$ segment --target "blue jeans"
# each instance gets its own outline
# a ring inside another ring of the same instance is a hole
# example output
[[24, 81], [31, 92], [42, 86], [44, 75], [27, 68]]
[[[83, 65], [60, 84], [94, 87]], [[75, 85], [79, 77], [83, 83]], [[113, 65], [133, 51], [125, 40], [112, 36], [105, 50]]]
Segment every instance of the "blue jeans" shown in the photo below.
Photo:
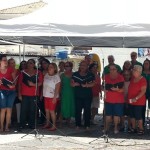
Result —
[[14, 90], [0, 90], [0, 108], [12, 108], [16, 97], [16, 91]]
[[108, 116], [119, 116], [119, 117], [123, 116], [124, 104], [122, 103], [110, 103], [106, 102], [105, 105], [105, 115]]

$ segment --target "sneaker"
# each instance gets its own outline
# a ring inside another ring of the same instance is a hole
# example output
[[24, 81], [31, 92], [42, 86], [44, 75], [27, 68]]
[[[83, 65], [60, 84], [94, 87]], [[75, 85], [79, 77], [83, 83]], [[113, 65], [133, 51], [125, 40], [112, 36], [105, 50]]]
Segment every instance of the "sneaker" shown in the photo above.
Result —
[[144, 130], [140, 130], [136, 133], [139, 135], [143, 135], [144, 134]]

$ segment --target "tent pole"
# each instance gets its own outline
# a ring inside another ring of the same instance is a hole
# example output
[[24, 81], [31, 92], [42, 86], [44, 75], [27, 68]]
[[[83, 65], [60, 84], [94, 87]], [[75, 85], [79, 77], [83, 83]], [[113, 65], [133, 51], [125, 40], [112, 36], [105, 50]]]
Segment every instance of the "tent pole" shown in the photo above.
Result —
[[19, 61], [21, 64], [21, 46], [19, 44]]
[[25, 60], [25, 43], [23, 46], [23, 60]]

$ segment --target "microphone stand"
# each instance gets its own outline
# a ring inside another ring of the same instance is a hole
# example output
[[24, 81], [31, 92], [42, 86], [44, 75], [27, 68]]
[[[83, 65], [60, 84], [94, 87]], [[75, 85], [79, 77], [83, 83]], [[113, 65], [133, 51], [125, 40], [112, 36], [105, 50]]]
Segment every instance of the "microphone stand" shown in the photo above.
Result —
[[[38, 106], [37, 104], [38, 98], [38, 69], [39, 65], [38, 64], [38, 58], [36, 58], [36, 68], [37, 66], [36, 71], [36, 81], [35, 85], [36, 83], [35, 88], [35, 98], [34, 103], [35, 101], [35, 120], [34, 129], [28, 133], [21, 137], [22, 138], [23, 138], [32, 133], [34, 133], [35, 137], [37, 138], [42, 142], [40, 138], [37, 137], [40, 137], [39, 130], [38, 128], [37, 130], [37, 114], [38, 108], [37, 110]], [[42, 133], [42, 138], [44, 136]]]
[[[106, 129], [106, 122], [105, 109], [105, 102], [106, 94], [106, 90], [105, 77], [105, 72], [103, 75], [103, 86], [104, 94], [103, 99], [104, 103], [103, 108], [104, 112], [103, 110], [104, 124], [104, 131], [102, 136], [97, 138], [94, 140], [88, 143], [90, 144], [95, 141], [96, 141], [100, 138], [104, 138], [105, 143], [109, 143], [108, 142], [109, 137], [108, 139], [108, 133]], [[103, 67], [103, 73], [104, 71], [104, 59], [102, 59]]]

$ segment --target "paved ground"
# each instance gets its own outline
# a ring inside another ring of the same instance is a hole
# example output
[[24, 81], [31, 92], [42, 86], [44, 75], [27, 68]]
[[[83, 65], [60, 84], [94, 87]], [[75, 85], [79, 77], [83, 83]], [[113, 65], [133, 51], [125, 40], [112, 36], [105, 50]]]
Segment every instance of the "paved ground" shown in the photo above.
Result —
[[[39, 133], [36, 137], [35, 130], [31, 130], [28, 129], [21, 131], [18, 132], [16, 127], [13, 127], [9, 133], [5, 132], [4, 134], [0, 133], [0, 150], [54, 150], [102, 150], [132, 150], [130, 149], [139, 150], [150, 150], [150, 130], [145, 130], [145, 135], [139, 136], [136, 134], [120, 133], [116, 135], [113, 132], [113, 130], [109, 132], [108, 139], [108, 143], [106, 143], [106, 141], [103, 136], [102, 129], [100, 126], [102, 122], [101, 120], [100, 122], [101, 116], [97, 116], [96, 119], [97, 125], [92, 125], [90, 131], [86, 131], [83, 127], [79, 130], [75, 130], [75, 126], [69, 127], [64, 123], [62, 127], [58, 126], [58, 130], [52, 132], [52, 131], [43, 130], [39, 125], [38, 127]], [[23, 136], [25, 135], [32, 131], [34, 132], [24, 137]], [[102, 113], [103, 108], [99, 109], [99, 113]]]
[[[51, 150], [49, 149], [58, 150], [91, 150], [95, 149], [114, 150], [127, 150], [131, 149], [146, 150], [150, 150], [150, 130], [146, 130], [146, 131], [145, 135], [141, 136], [139, 136], [136, 134], [120, 133], [116, 135], [112, 132], [110, 130], [108, 141], [106, 144], [106, 140], [102, 137], [100, 137], [104, 134], [101, 132], [102, 128], [98, 125], [93, 125], [89, 131], [87, 131], [83, 128], [79, 130], [76, 130], [75, 127], [68, 128], [64, 123], [63, 126], [57, 130], [52, 132], [48, 131], [44, 129], [44, 130], [39, 127], [38, 126], [39, 132], [39, 133], [35, 138], [35, 132], [36, 131], [27, 129], [23, 131], [18, 132], [15, 128], [11, 130], [12, 131], [8, 133], [4, 133], [0, 135], [0, 149], [7, 150], [24, 150], [22, 149], [29, 150]], [[31, 132], [29, 131], [33, 131], [33, 133], [26, 136], [22, 138], [22, 136], [27, 135], [25, 134]]]

